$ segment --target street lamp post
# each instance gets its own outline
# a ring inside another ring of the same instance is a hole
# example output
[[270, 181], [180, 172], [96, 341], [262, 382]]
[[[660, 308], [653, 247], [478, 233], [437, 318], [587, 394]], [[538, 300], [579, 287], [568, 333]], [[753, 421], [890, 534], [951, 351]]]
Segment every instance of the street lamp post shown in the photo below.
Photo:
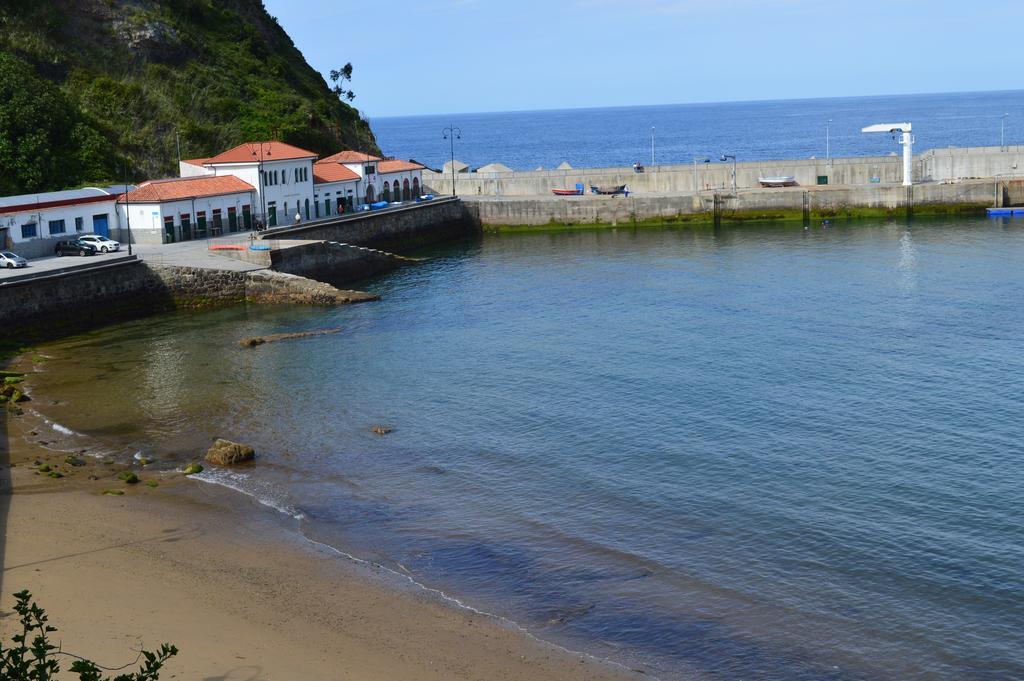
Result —
[[655, 163], [655, 127], [651, 125], [650, 133], [651, 131], [651, 165], [653, 170]]
[[1005, 122], [1006, 118], [1011, 114], [1005, 112], [1001, 117], [1001, 151], [1005, 151]]
[[125, 210], [128, 246], [128, 255], [132, 256], [132, 240], [130, 228], [130, 211], [129, 188], [128, 180], [127, 165], [125, 165], [125, 180], [124, 184], [125, 190], [124, 198], [125, 200]]
[[731, 154], [721, 154], [720, 161], [724, 162], [728, 160], [732, 160], [732, 187], [734, 196], [737, 192], [736, 160], [736, 156]]
[[710, 163], [711, 159], [707, 157], [693, 157], [693, 180], [694, 192], [695, 194], [699, 193], [700, 189], [698, 182], [697, 164], [700, 163], [706, 164]]
[[450, 143], [450, 157], [452, 177], [452, 197], [456, 196], [456, 171], [454, 163], [454, 139], [461, 139], [461, 129], [452, 125], [450, 125], [442, 130], [444, 139], [448, 139]]
[[254, 158], [258, 160], [258, 180], [261, 203], [262, 218], [266, 228], [267, 224], [265, 190], [263, 167], [264, 159], [272, 155], [271, 143], [267, 142], [261, 142], [254, 144], [247, 144], [251, 154]]

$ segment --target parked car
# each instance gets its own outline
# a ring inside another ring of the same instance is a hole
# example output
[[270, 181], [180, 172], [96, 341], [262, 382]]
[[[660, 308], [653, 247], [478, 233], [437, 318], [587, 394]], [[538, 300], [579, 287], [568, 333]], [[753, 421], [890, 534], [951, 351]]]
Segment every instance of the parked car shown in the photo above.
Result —
[[26, 259], [10, 251], [0, 251], [0, 266], [8, 268], [18, 268], [25, 267], [29, 264]]
[[78, 238], [81, 242], [93, 244], [99, 252], [115, 252], [120, 250], [120, 243], [107, 237], [93, 234], [83, 235]]
[[58, 241], [55, 247], [55, 255], [60, 256], [71, 254], [75, 254], [83, 256], [90, 255], [94, 255], [98, 252], [97, 248], [94, 244], [83, 242], [76, 238], [71, 240], [64, 240]]

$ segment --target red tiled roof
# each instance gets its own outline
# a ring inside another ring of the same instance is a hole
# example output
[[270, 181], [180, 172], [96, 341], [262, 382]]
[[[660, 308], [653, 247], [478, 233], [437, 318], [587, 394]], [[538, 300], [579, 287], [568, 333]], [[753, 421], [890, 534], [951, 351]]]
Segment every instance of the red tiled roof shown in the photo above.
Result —
[[253, 191], [255, 187], [234, 176], [210, 176], [179, 178], [149, 181], [141, 184], [138, 188], [121, 197], [120, 202], [141, 203], [154, 203]]
[[186, 159], [181, 162], [196, 166], [204, 166], [211, 159], [207, 158], [198, 158], [194, 159]]
[[387, 161], [382, 161], [378, 164], [377, 171], [379, 174], [383, 174], [407, 171], [420, 170], [425, 166], [410, 161], [396, 160], [389, 160]]
[[382, 160], [378, 157], [374, 156], [359, 151], [346, 150], [337, 153], [320, 160], [341, 163], [357, 163], [371, 161], [377, 161]]
[[235, 163], [249, 163], [258, 160], [262, 149], [262, 161], [289, 160], [307, 158], [316, 158], [317, 154], [313, 152], [280, 142], [273, 141], [269, 142], [255, 142], [242, 144], [206, 160], [206, 164]]
[[358, 174], [340, 163], [319, 161], [313, 165], [313, 179], [315, 184], [319, 184], [332, 182], [349, 181], [362, 179]]

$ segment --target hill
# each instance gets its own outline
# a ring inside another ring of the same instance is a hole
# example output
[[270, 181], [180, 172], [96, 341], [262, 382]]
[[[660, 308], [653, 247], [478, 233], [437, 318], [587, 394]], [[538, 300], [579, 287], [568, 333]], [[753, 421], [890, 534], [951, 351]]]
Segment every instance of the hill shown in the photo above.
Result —
[[325, 155], [345, 148], [379, 152], [371, 131], [356, 109], [339, 100], [258, 0], [6, 0], [0, 4], [0, 195], [50, 190], [125, 179], [138, 179], [176, 175], [179, 143], [182, 158], [207, 156], [249, 140], [275, 138]]

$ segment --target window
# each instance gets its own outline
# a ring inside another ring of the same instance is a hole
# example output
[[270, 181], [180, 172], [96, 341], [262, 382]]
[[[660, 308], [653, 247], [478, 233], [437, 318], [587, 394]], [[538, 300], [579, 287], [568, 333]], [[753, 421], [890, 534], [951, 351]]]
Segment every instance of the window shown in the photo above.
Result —
[[37, 237], [37, 226], [35, 222], [31, 223], [26, 223], [21, 226], [21, 235], [22, 239], [28, 239]]
[[48, 227], [50, 235], [66, 233], [65, 221], [62, 219], [60, 220], [52, 220], [48, 222]]
[[373, 165], [368, 165], [364, 166], [364, 174], [367, 175], [371, 175], [375, 174], [375, 166]]
[[75, 217], [75, 224], [76, 232], [80, 232], [84, 231], [84, 219], [81, 217]]
[[282, 184], [286, 184], [288, 183], [287, 179], [288, 169], [286, 168], [281, 170], [281, 182]]
[[274, 179], [273, 184], [278, 184], [278, 171], [276, 170], [273, 171]]

